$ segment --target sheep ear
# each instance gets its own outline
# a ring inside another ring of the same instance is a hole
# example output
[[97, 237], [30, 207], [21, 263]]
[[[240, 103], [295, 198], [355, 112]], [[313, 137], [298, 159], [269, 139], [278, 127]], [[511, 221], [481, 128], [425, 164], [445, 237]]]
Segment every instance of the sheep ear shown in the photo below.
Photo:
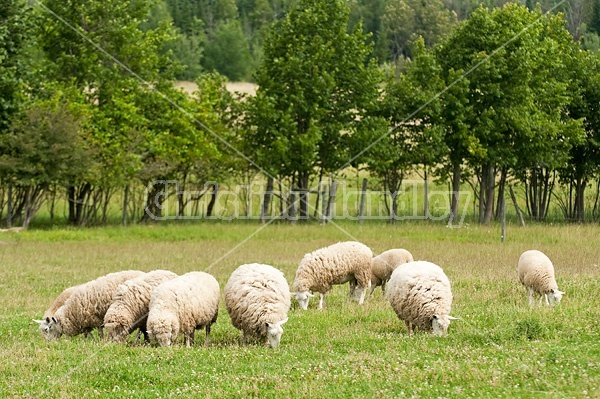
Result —
[[563, 295], [566, 293], [557, 289], [556, 292], [557, 293]]
[[448, 315], [448, 319], [451, 320], [462, 320], [461, 318], [457, 317], [455, 317]]
[[38, 324], [41, 324], [45, 322], [44, 320], [39, 320], [33, 319], [31, 320]]
[[282, 326], [281, 325], [285, 324], [288, 320], [287, 316], [285, 319], [280, 321], [278, 324], [278, 325]]
[[310, 297], [314, 297], [315, 295], [311, 293], [307, 293], [307, 296]]

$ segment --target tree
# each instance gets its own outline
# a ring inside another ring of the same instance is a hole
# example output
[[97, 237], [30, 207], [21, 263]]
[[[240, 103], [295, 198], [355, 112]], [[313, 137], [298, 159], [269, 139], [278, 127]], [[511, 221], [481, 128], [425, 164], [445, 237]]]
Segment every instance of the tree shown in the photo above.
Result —
[[[98, 155], [101, 171], [88, 180], [67, 186], [70, 223], [75, 224], [86, 223], [88, 217], [94, 218], [99, 205], [105, 210], [116, 187], [126, 186], [129, 180], [141, 166], [138, 154], [132, 153], [132, 143], [147, 141], [139, 135], [149, 134], [145, 122], [135, 102], [138, 97], [145, 96], [150, 89], [140, 79], [157, 88], [170, 80], [175, 72], [167, 55], [162, 52], [166, 42], [175, 38], [174, 32], [167, 21], [160, 22], [155, 29], [142, 30], [141, 25], [149, 16], [152, 3], [146, 0], [129, 3], [115, 0], [105, 1], [75, 1], [67, 3], [55, 0], [46, 0], [44, 5], [49, 11], [42, 13], [42, 20], [39, 26], [39, 43], [48, 61], [48, 67], [45, 71], [47, 79], [73, 85], [85, 95], [86, 101], [92, 108], [90, 120], [93, 139], [100, 144], [101, 151]], [[57, 22], [54, 15], [60, 15], [68, 24]], [[92, 213], [84, 214], [84, 209]]]
[[252, 59], [248, 43], [238, 20], [231, 20], [233, 21], [220, 23], [215, 30], [212, 36], [209, 37], [205, 46], [203, 63], [203, 67], [209, 72], [216, 71], [234, 81], [238, 81], [247, 79], [252, 69]]
[[385, 13], [382, 18], [382, 28], [381, 35], [388, 48], [392, 61], [396, 61], [401, 57], [412, 57], [412, 45], [417, 38], [422, 37], [426, 46], [431, 46], [436, 43], [443, 37], [448, 34], [457, 19], [456, 14], [446, 8], [442, 0], [419, 1], [415, 0], [390, 0], [387, 4]]
[[291, 178], [293, 186], [300, 191], [300, 218], [308, 217], [307, 193], [311, 178], [319, 169], [321, 173], [334, 172], [345, 164], [349, 156], [344, 145], [344, 136], [353, 134], [367, 109], [376, 102], [378, 77], [374, 63], [368, 61], [371, 49], [360, 25], [348, 32], [348, 9], [344, 2], [339, 0], [301, 0], [284, 18], [275, 24], [266, 40], [263, 61], [256, 75], [256, 81], [259, 87], [256, 98], [252, 100], [248, 136], [249, 141], [257, 144], [256, 157], [258, 164], [277, 175]]
[[390, 215], [393, 219], [398, 213], [396, 197], [405, 175], [420, 164], [424, 167], [426, 181], [428, 168], [438, 166], [446, 157], [446, 148], [443, 142], [443, 132], [437, 124], [441, 103], [436, 96], [443, 88], [439, 66], [432, 52], [425, 49], [424, 39], [420, 38], [415, 43], [415, 62], [408, 63], [402, 74], [398, 78], [392, 73], [386, 84], [379, 115], [387, 121], [388, 130], [369, 153], [368, 167], [371, 172], [383, 180], [385, 189], [391, 193], [392, 203]]
[[[552, 171], [567, 159], [566, 154], [581, 134], [580, 123], [572, 120], [564, 111], [569, 101], [569, 61], [573, 52], [572, 38], [566, 30], [560, 16], [548, 15], [541, 19], [541, 10], [529, 11], [524, 5], [508, 4], [500, 9], [489, 10], [482, 7], [473, 12], [467, 21], [458, 27], [440, 47], [439, 56], [443, 71], [467, 71], [468, 86], [465, 98], [472, 115], [466, 120], [469, 130], [482, 150], [466, 159], [479, 175], [480, 187], [480, 221], [488, 224], [493, 215], [497, 172], [500, 173], [500, 197], [509, 172], [524, 167], [523, 161], [530, 160], [529, 167], [536, 182], [543, 182], [543, 186], [536, 186], [534, 196], [538, 199], [544, 197], [540, 207], [531, 207], [537, 217], [545, 217], [551, 190]], [[533, 162], [533, 154], [543, 154], [547, 158]]]

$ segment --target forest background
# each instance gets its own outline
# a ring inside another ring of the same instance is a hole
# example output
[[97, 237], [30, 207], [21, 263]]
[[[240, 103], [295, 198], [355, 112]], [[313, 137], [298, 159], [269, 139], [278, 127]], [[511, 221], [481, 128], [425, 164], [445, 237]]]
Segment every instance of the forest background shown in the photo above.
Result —
[[[596, 221], [599, 217], [600, 135], [600, 0], [523, 3], [427, 0], [319, 1], [314, 0], [118, 1], [34, 1], [6, 0], [0, 8], [0, 224], [27, 227], [37, 214], [40, 224], [91, 225], [165, 218], [256, 216], [305, 219], [316, 218], [333, 208], [323, 200], [340, 181], [353, 185], [355, 205], [363, 192], [360, 182], [368, 177], [369, 191], [382, 198], [387, 219], [431, 217], [431, 195], [446, 194], [449, 211], [440, 213], [451, 223], [460, 216], [461, 194], [467, 192], [473, 207], [470, 217], [484, 224], [501, 217], [510, 191], [516, 213], [532, 220]], [[254, 95], [226, 91], [229, 81], [253, 82], [258, 89]], [[198, 90], [192, 93], [175, 88], [178, 81], [194, 81]], [[406, 183], [418, 181], [420, 186], [407, 195]], [[233, 197], [244, 206], [228, 206]]]

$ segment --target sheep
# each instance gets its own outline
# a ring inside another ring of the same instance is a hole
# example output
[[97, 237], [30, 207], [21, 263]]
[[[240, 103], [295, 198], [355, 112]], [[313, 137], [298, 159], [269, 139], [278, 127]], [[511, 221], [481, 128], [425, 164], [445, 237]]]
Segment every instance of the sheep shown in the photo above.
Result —
[[220, 288], [218, 282], [212, 275], [202, 272], [190, 272], [163, 283], [154, 289], [151, 294], [147, 324], [148, 333], [151, 339], [157, 341], [160, 346], [170, 346], [177, 338], [180, 333], [184, 335], [184, 341], [187, 347], [191, 347], [194, 341], [195, 330], [205, 327], [206, 331], [205, 346], [209, 341], [211, 326], [217, 320], [220, 295]]
[[424, 331], [432, 331], [437, 336], [445, 335], [451, 320], [458, 319], [449, 315], [452, 302], [452, 295], [450, 283], [442, 268], [430, 262], [424, 261], [414, 261], [405, 264], [393, 271], [385, 291], [385, 295], [399, 319], [405, 321], [409, 334], [413, 334], [413, 330], [415, 326]]
[[378, 286], [381, 286], [384, 293], [386, 284], [394, 270], [399, 266], [408, 262], [414, 261], [412, 254], [408, 251], [404, 249], [390, 249], [373, 258], [371, 262], [371, 283], [370, 296]]
[[109, 338], [115, 342], [123, 342], [132, 331], [139, 329], [144, 335], [145, 341], [148, 342], [148, 338], [146, 330], [146, 325], [149, 308], [150, 296], [153, 289], [162, 283], [177, 277], [177, 274], [166, 270], [155, 270], [133, 279], [129, 280], [118, 286], [113, 295], [113, 302], [108, 309], [104, 318], [104, 326], [108, 334]]
[[370, 286], [372, 250], [364, 244], [354, 241], [347, 241], [334, 244], [306, 254], [301, 261], [296, 273], [293, 287], [295, 296], [302, 309], [307, 310], [309, 298], [315, 296], [308, 291], [320, 293], [319, 311], [323, 308], [325, 294], [330, 291], [333, 285], [349, 282], [350, 286], [350, 297], [361, 305], [364, 300], [365, 294]]
[[69, 287], [62, 291], [51, 305], [45, 312], [41, 320], [32, 320], [39, 325], [38, 328], [41, 334], [47, 339], [48, 339], [47, 335], [49, 334], [49, 325], [50, 319], [55, 313], [66, 301], [81, 285]]
[[560, 303], [564, 292], [559, 290], [555, 279], [555, 274], [553, 265], [549, 258], [543, 253], [537, 250], [529, 250], [522, 253], [519, 259], [517, 269], [518, 277], [521, 283], [526, 287], [528, 294], [530, 307], [534, 304], [534, 294], [540, 294], [540, 305], [543, 299], [547, 305], [554, 305]]
[[50, 340], [59, 339], [62, 335], [75, 336], [83, 333], [87, 336], [93, 329], [97, 328], [99, 336], [103, 338], [102, 326], [104, 321], [105, 314], [112, 302], [113, 294], [117, 286], [125, 281], [139, 276], [144, 273], [140, 271], [129, 270], [108, 274], [84, 284], [75, 291], [55, 313], [52, 317], [46, 319], [48, 326], [48, 333], [46, 338]]
[[274, 267], [267, 265], [254, 263], [239, 266], [231, 275], [225, 287], [225, 303], [233, 325], [243, 332], [243, 342], [247, 343], [250, 337], [265, 338], [272, 348], [278, 347], [283, 333], [283, 324], [287, 322], [287, 313], [290, 307], [290, 292], [288, 284], [282, 272]]

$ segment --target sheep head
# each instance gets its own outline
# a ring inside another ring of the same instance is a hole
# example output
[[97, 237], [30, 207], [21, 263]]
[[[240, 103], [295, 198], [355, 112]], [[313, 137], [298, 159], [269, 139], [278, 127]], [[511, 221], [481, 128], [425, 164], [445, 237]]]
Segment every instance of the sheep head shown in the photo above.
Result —
[[309, 301], [310, 298], [315, 296], [307, 291], [305, 291], [303, 292], [292, 293], [292, 295], [295, 295], [296, 299], [303, 310], [307, 310]]
[[546, 294], [550, 305], [552, 305], [559, 304], [562, 298], [563, 292], [557, 289], [552, 289], [550, 293]]
[[276, 323], [272, 323], [266, 322], [267, 334], [267, 338], [269, 343], [272, 348], [277, 348], [280, 342], [283, 333], [283, 329], [282, 325], [288, 321], [288, 317]]
[[452, 320], [458, 320], [458, 318], [453, 317], [449, 315], [445, 315], [434, 314], [431, 319], [432, 327], [434, 335], [438, 336], [442, 336], [446, 334], [451, 321]]

